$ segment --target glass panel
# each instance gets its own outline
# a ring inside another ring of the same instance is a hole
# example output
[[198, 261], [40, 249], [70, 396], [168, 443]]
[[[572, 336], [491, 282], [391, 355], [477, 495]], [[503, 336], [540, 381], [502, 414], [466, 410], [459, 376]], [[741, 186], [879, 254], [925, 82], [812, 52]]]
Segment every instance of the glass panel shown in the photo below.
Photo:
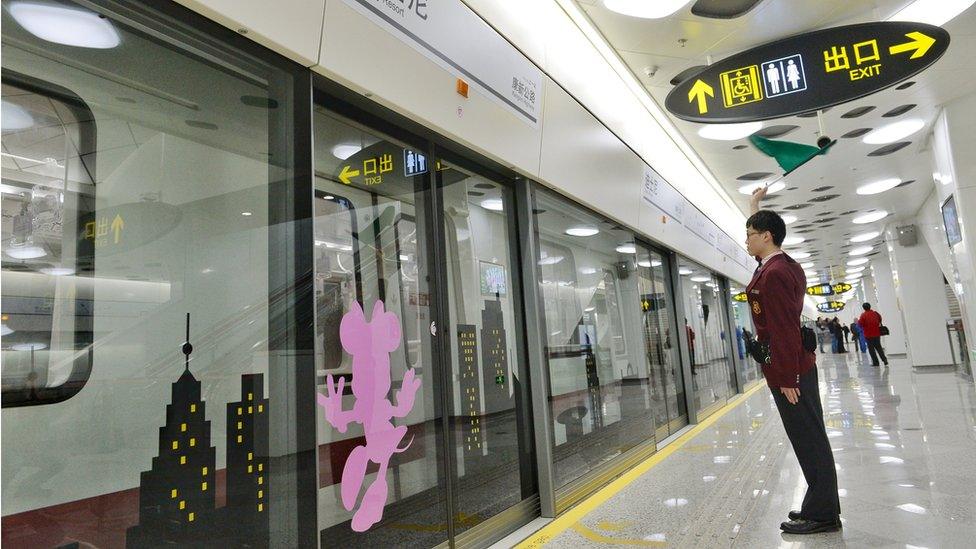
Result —
[[454, 388], [452, 418], [457, 480], [457, 501], [455, 531], [459, 533], [493, 516], [536, 492], [532, 465], [531, 439], [524, 407], [527, 401], [527, 376], [522, 373], [521, 353], [517, 345], [518, 328], [514, 311], [518, 296], [513, 290], [517, 279], [511, 247], [512, 193], [499, 185], [442, 161], [438, 174], [442, 183], [450, 325]]
[[731, 360], [721, 300], [720, 286], [715, 275], [707, 269], [682, 257], [679, 261], [680, 286], [686, 315], [684, 323], [692, 365], [692, 378], [698, 410], [702, 411], [718, 402], [724, 402], [732, 393], [730, 382]]
[[745, 337], [749, 334], [755, 334], [755, 330], [753, 325], [748, 303], [734, 300], [734, 296], [744, 291], [743, 287], [732, 284], [730, 290], [730, 303], [735, 329], [734, 345], [739, 361], [739, 378], [744, 386], [761, 378], [762, 375], [760, 365], [745, 352]]
[[[13, 546], [289, 546], [301, 539], [295, 525], [299, 512], [294, 436], [295, 373], [279, 357], [303, 354], [286, 335], [294, 331], [296, 281], [273, 279], [268, 242], [273, 225], [294, 231], [291, 218], [272, 217], [283, 191], [304, 184], [294, 179], [294, 74], [213, 39], [213, 26], [199, 32], [137, 2], [121, 7], [124, 17], [102, 8], [53, 0], [35, 3], [3, 1], [3, 301], [2, 544]], [[291, 252], [295, 243], [282, 237], [275, 244]], [[271, 315], [280, 306], [290, 314]], [[186, 13], [170, 5], [166, 13]]]
[[[445, 486], [440, 462], [439, 391], [432, 372], [429, 339], [423, 337], [430, 323], [430, 294], [424, 277], [425, 237], [417, 217], [423, 209], [415, 194], [427, 172], [426, 159], [412, 150], [317, 108], [314, 114], [316, 186], [314, 234], [318, 381], [319, 503], [319, 523], [322, 546], [432, 546], [447, 540]], [[414, 160], [408, 168], [405, 158]]]
[[538, 266], [543, 299], [550, 387], [550, 404], [553, 418], [555, 473], [557, 488], [579, 478], [594, 467], [645, 441], [654, 440], [655, 427], [651, 405], [650, 371], [641, 318], [641, 302], [636, 269], [637, 252], [632, 233], [618, 228], [561, 199], [537, 190], [534, 214], [540, 245]]
[[679, 351], [676, 340], [672, 336], [676, 331], [672, 316], [673, 302], [667, 279], [666, 260], [660, 253], [639, 246], [638, 269], [640, 276], [641, 298], [646, 343], [651, 364], [651, 379], [652, 397], [655, 402], [655, 422], [658, 429], [658, 438], [668, 435], [687, 423], [686, 416], [683, 378], [680, 369]]

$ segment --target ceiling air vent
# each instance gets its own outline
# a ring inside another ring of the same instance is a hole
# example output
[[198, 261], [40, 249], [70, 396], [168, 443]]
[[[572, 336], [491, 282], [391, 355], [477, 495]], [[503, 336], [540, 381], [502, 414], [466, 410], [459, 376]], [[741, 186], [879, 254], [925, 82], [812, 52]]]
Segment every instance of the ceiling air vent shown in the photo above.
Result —
[[907, 180], [909, 181], [905, 181], [897, 185], [895, 188], [898, 188], [906, 186], [916, 181], [914, 180]]
[[912, 86], [917, 82], [914, 81], [909, 81], [899, 85], [894, 89], [899, 90], [903, 90], [908, 88]]
[[810, 199], [811, 202], [824, 202], [835, 199], [841, 195], [838, 194], [826, 194], [828, 195], [823, 195]]
[[877, 108], [874, 106], [863, 106], [851, 110], [840, 116], [843, 118], [848, 119], [856, 118], [864, 115], [872, 111]]
[[707, 68], [707, 65], [701, 65], [699, 66], [693, 66], [686, 69], [682, 71], [675, 76], [670, 80], [670, 85], [676, 86], [690, 77]]
[[[811, 111], [809, 112], [797, 115], [798, 117], [803, 118], [813, 118], [817, 116], [817, 111]], [[831, 110], [831, 106], [826, 108], [822, 109], [822, 112], [825, 113]]]
[[812, 189], [813, 192], [823, 192], [830, 189], [834, 188], [834, 186], [828, 185], [824, 186], [823, 186]]
[[766, 138], [771, 138], [769, 139], [780, 137], [793, 131], [800, 127], [796, 125], [774, 125], [762, 129], [753, 134]]
[[748, 148], [747, 145], [745, 145], [739, 144], [741, 145], [736, 145], [731, 148], [734, 150], [740, 150]]
[[862, 136], [872, 131], [872, 128], [860, 128], [851, 131], [842, 135], [841, 138], [851, 139], [852, 138], [857, 138]]
[[883, 156], [888, 155], [898, 151], [912, 144], [911, 142], [899, 142], [886, 145], [875, 150], [866, 155], [870, 157]]
[[884, 117], [894, 117], [899, 116], [911, 110], [917, 106], [916, 104], [907, 104], [895, 108], [882, 115]]
[[809, 207], [813, 204], [803, 203], [799, 203], [801, 204], [796, 204], [789, 206], [787, 206], [783, 209], [790, 210], [798, 210]]
[[747, 13], [763, 0], [697, 0], [691, 10], [693, 14], [701, 17], [723, 19], [731, 19], [739, 17]]
[[763, 179], [774, 174], [771, 172], [751, 172], [737, 177], [737, 180], [744, 181], [755, 181]]

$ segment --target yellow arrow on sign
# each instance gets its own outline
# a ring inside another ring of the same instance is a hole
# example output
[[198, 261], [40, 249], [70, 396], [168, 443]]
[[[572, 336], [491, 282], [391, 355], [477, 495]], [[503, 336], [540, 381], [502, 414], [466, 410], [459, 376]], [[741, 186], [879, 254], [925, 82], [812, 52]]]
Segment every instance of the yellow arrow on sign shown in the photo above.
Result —
[[697, 98], [698, 104], [698, 109], [700, 114], [707, 113], [708, 109], [707, 108], [706, 96], [714, 97], [714, 89], [699, 78], [688, 93], [688, 101], [690, 102]]
[[111, 228], [114, 232], [114, 243], [117, 244], [120, 242], [120, 235], [125, 226], [123, 218], [118, 214], [117, 214], [112, 223]]
[[339, 178], [341, 182], [347, 185], [351, 184], [350, 178], [355, 177], [360, 175], [360, 170], [352, 170], [350, 166], [346, 164], [343, 168], [339, 175]]
[[910, 42], [890, 46], [889, 51], [891, 55], [894, 55], [915, 50], [909, 59], [915, 59], [924, 56], [934, 43], [935, 44], [936, 40], [920, 32], [917, 31], [905, 34], [905, 36], [913, 40]]

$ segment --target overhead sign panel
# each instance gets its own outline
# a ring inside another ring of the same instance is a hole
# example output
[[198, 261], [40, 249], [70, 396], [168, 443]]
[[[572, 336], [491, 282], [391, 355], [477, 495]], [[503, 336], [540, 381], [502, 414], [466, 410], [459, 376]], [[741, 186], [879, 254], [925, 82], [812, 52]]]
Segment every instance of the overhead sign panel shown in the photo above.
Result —
[[809, 112], [861, 98], [906, 80], [931, 65], [945, 53], [950, 41], [949, 34], [942, 28], [922, 23], [902, 22], [875, 22], [831, 28], [803, 34], [762, 45], [718, 62], [675, 87], [666, 99], [666, 109], [677, 117], [694, 122], [727, 123], [772, 119]]
[[818, 311], [825, 313], [838, 312], [844, 309], [845, 305], [845, 302], [833, 301], [828, 301], [817, 305]]

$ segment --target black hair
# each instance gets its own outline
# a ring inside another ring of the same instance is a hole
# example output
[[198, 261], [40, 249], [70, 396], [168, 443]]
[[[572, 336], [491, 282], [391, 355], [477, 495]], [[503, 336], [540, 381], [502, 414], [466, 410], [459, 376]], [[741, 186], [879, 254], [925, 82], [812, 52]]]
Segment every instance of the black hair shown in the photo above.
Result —
[[772, 236], [773, 242], [777, 247], [781, 246], [786, 234], [786, 225], [782, 218], [776, 213], [770, 210], [759, 210], [748, 218], [746, 222], [746, 227], [761, 232], [770, 232]]
[[863, 302], [862, 307], [864, 310], [870, 310], [871, 308], [871, 307], [870, 303], [864, 303]]

